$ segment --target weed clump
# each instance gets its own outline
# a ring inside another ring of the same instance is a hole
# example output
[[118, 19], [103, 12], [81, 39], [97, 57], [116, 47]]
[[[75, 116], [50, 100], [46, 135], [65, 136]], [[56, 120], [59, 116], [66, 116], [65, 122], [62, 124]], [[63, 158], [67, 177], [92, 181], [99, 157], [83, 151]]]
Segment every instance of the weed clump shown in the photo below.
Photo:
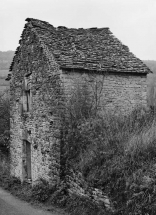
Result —
[[50, 186], [48, 182], [44, 179], [41, 178], [38, 182], [37, 184], [32, 187], [32, 191], [30, 192], [32, 192], [31, 196], [34, 201], [45, 202], [50, 196], [53, 190]]

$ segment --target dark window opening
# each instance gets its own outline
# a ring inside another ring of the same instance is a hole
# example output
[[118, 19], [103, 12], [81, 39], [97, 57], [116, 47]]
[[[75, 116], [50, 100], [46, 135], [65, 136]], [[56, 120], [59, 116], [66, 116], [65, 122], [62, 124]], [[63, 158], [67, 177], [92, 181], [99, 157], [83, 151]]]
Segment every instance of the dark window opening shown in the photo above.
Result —
[[30, 98], [30, 89], [26, 91], [26, 98], [27, 112], [31, 111], [30, 110], [31, 103]]
[[23, 91], [22, 106], [22, 113], [25, 112], [30, 112], [31, 108], [31, 77], [27, 78], [29, 77], [25, 77], [24, 79], [23, 86]]

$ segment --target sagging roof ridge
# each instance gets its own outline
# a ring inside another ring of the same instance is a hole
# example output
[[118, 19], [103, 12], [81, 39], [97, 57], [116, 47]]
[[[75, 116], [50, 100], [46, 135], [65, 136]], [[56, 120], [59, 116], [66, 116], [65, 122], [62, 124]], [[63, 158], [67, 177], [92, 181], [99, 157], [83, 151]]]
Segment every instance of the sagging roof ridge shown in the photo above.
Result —
[[[55, 36], [58, 32], [62, 35], [63, 33], [70, 32], [77, 32], [81, 34], [91, 32], [91, 34], [97, 33], [101, 35], [106, 35], [110, 36], [111, 34], [110, 40], [113, 41], [116, 46], [120, 46], [118, 48], [123, 50], [127, 53], [128, 53], [132, 61], [134, 60], [138, 61], [133, 63], [133, 65], [128, 65], [132, 62], [127, 62], [128, 67], [125, 67], [127, 71], [128, 72], [137, 73], [136, 69], [137, 67], [137, 69], [142, 67], [142, 70], [138, 72], [143, 73], [149, 73], [151, 72], [149, 68], [139, 59], [132, 53], [129, 50], [128, 46], [123, 45], [121, 41], [112, 34], [108, 27], [104, 28], [89, 28], [85, 29], [81, 28], [75, 29], [77, 28], [68, 28], [64, 26], [61, 26], [55, 27], [47, 22], [36, 19], [31, 18], [27, 18], [26, 20], [27, 22], [22, 33], [21, 38], [25, 29], [28, 27], [31, 27], [31, 29], [39, 39], [41, 45], [45, 51], [45, 55], [47, 52], [47, 58], [53, 60], [55, 59], [55, 61], [61, 68], [65, 68], [84, 69], [101, 71], [106, 72], [112, 70], [110, 71], [119, 72], [125, 72], [125, 69], [119, 68], [117, 68], [111, 57], [110, 59], [113, 61], [109, 61], [109, 60], [106, 53], [106, 59], [102, 59], [102, 62], [104, 66], [103, 68], [101, 67], [100, 62], [98, 64], [97, 56], [93, 57], [90, 60], [89, 57], [85, 58], [86, 59], [81, 58], [79, 64], [79, 61], [71, 63], [64, 64], [64, 61], [61, 62], [58, 57], [61, 56], [59, 52], [61, 50], [56, 50], [51, 48], [50, 50], [48, 46], [47, 46], [45, 38], [46, 33], [48, 32]], [[14, 56], [13, 61], [10, 67], [10, 71], [11, 71], [14, 63], [15, 58], [20, 48], [18, 47], [16, 51]], [[120, 57], [116, 60], [117, 64], [119, 64], [123, 61], [122, 56]], [[87, 68], [86, 64], [92, 64], [91, 68]], [[95, 63], [98, 68], [93, 67]], [[72, 45], [74, 50], [74, 48], [75, 44], [73, 43]], [[85, 52], [88, 49], [86, 48]], [[70, 59], [70, 56], [67, 57]], [[131, 67], [134, 65], [134, 68]], [[78, 54], [78, 50], [76, 50]], [[117, 62], [120, 60], [121, 62]]]
[[[61, 26], [55, 27], [48, 22], [39, 20], [37, 19], [31, 18], [27, 18], [24, 20], [28, 22], [26, 23], [25, 24], [25, 25], [21, 35], [21, 39], [19, 40], [19, 44], [22, 39], [23, 33], [26, 28], [31, 26], [31, 29], [35, 34], [38, 38], [40, 42], [41, 46], [41, 48], [42, 46], [44, 50], [45, 49], [45, 45], [43, 45], [44, 43], [42, 39], [41, 39], [36, 30], [32, 28], [35, 26], [37, 26], [44, 29], [48, 29], [49, 30], [47, 27], [47, 24], [52, 30], [52, 28], [56, 30], [59, 29], [72, 29], [79, 30], [77, 29], [86, 30], [92, 30], [90, 31], [97, 30], [101, 30], [101, 31], [105, 29], [110, 29], [107, 27], [101, 28], [93, 27], [85, 29], [83, 28], [77, 28], [79, 29], [73, 28], [68, 28], [64, 26]], [[12, 70], [13, 65], [15, 60], [16, 55], [18, 52], [20, 48], [20, 46], [18, 46], [15, 51], [13, 59], [9, 68], [10, 73]], [[32, 24], [32, 26], [27, 24], [30, 24], [28, 23]], [[44, 23], [46, 26], [43, 26]], [[40, 26], [39, 24], [40, 21]], [[47, 47], [46, 48], [47, 50]]]
[[[109, 29], [108, 27], [104, 28], [89, 28], [85, 29], [81, 28], [68, 28], [64, 26], [61, 26], [55, 27], [47, 22], [31, 18], [27, 18], [26, 21], [31, 22], [34, 27], [39, 27], [41, 30], [41, 28], [46, 29], [51, 32], [53, 33], [53, 35], [57, 34], [57, 32], [63, 32], [61, 33], [68, 32], [75, 33], [75, 32], [79, 34], [86, 32], [93, 33], [97, 33], [103, 35], [111, 35], [111, 39], [112, 39], [116, 42], [114, 43], [118, 43], [119, 49], [122, 47], [122, 49], [130, 55], [131, 55], [132, 61], [135, 59], [139, 62], [133, 64], [134, 66], [135, 67], [138, 63], [139, 67], [140, 68], [136, 68], [139, 69], [141, 68], [140, 64], [141, 65], [142, 63], [142, 69], [143, 70], [139, 71], [141, 73], [149, 73], [151, 72], [149, 68], [138, 58], [132, 53], [129, 50], [128, 46], [124, 45], [119, 39], [115, 37]], [[84, 67], [87, 65], [80, 66], [80, 64], [78, 62], [77, 65], [72, 64], [68, 65], [70, 64], [61, 65], [62, 62], [59, 62], [58, 58], [56, 60], [61, 67], [64, 68], [73, 68], [93, 70], [108, 71], [108, 68], [106, 67], [109, 67], [109, 71], [111, 66], [111, 71], [121, 72], [125, 72], [125, 69], [117, 69], [115, 63], [113, 66], [112, 62], [106, 62], [107, 66], [105, 64], [104, 68], [101, 68], [101, 66], [99, 62], [99, 67], [98, 69], [93, 67], [94, 68], [90, 68]], [[126, 68], [127, 72], [134, 72], [132, 73], [138, 72], [134, 67], [133, 70], [131, 66], [128, 67], [130, 68]], [[87, 63], [89, 59], [88, 58], [84, 60], [85, 63]], [[93, 57], [91, 60], [92, 64], [94, 61]], [[44, 38], [44, 35], [40, 35], [40, 36]], [[54, 56], [55, 57], [59, 57], [55, 54]], [[95, 59], [96, 64], [97, 63], [97, 59]], [[82, 58], [81, 61], [83, 64], [83, 60]], [[50, 50], [53, 51], [55, 52], [55, 50]], [[144, 70], [143, 68], [144, 66]]]
[[41, 28], [44, 28], [50, 30], [49, 28], [51, 28], [52, 31], [52, 29], [55, 30], [60, 29], [64, 30], [62, 29], [67, 30], [83, 30], [92, 31], [96, 31], [109, 30], [109, 27], [97, 28], [98, 27], [84, 28], [69, 28], [65, 26], [61, 26], [55, 27], [48, 22], [39, 20], [37, 19], [32, 18], [28, 18], [24, 21], [28, 21], [26, 22], [30, 23], [30, 21], [33, 26], [37, 26]]

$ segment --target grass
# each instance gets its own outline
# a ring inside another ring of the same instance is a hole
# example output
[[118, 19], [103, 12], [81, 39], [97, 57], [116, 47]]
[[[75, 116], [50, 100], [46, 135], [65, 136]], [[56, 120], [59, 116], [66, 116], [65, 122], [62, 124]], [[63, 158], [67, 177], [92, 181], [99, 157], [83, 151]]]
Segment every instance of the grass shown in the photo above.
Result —
[[[156, 176], [155, 172], [156, 168], [156, 123], [154, 114], [148, 111], [142, 110], [135, 110], [131, 115], [125, 118], [111, 117], [107, 118], [107, 116], [94, 121], [92, 121], [92, 127], [90, 131], [89, 126], [85, 127], [85, 138], [87, 135], [87, 139], [86, 143], [89, 143], [85, 150], [80, 154], [77, 166], [82, 172], [87, 182], [92, 186], [102, 189], [111, 200], [113, 203], [116, 210], [116, 214], [156, 214]], [[95, 131], [96, 135], [93, 135]]]
[[141, 132], [137, 134], [133, 134], [133, 135], [125, 144], [125, 152], [130, 153], [132, 155], [137, 154], [141, 152], [146, 151], [150, 148], [155, 149], [156, 145], [156, 123], [154, 120], [152, 124], [150, 125], [152, 126], [146, 126]]
[[[137, 108], [129, 116], [120, 116], [106, 115], [86, 118], [82, 117], [77, 119], [73, 122], [74, 130], [72, 126], [66, 128], [67, 137], [65, 135], [65, 141], [66, 143], [64, 151], [68, 153], [68, 158], [67, 160], [69, 167], [82, 172], [84, 177], [88, 184], [90, 186], [101, 189], [110, 199], [115, 209], [115, 214], [146, 214], [144, 213], [155, 214], [155, 195], [156, 180], [155, 179], [156, 177], [154, 173], [156, 168], [155, 164], [156, 162], [156, 134], [155, 130], [156, 124], [154, 113], [144, 108]], [[152, 197], [154, 202], [149, 202]]]
[[66, 207], [67, 207], [69, 212], [74, 215], [89, 215], [87, 214], [94, 215], [110, 215], [111, 213], [107, 211], [103, 208], [98, 207], [98, 206], [88, 199], [82, 196], [83, 197], [81, 197], [77, 195], [73, 195], [72, 197], [68, 199]]

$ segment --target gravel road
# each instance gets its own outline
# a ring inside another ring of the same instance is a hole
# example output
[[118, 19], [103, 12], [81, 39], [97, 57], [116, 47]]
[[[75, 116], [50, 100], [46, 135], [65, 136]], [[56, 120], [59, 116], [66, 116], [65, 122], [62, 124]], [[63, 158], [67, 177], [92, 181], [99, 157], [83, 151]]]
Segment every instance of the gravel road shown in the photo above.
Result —
[[55, 213], [51, 212], [44, 211], [38, 208], [36, 208], [32, 206], [28, 203], [22, 201], [18, 199], [13, 196], [8, 192], [0, 188], [0, 215], [61, 215], [61, 214], [54, 212]]

